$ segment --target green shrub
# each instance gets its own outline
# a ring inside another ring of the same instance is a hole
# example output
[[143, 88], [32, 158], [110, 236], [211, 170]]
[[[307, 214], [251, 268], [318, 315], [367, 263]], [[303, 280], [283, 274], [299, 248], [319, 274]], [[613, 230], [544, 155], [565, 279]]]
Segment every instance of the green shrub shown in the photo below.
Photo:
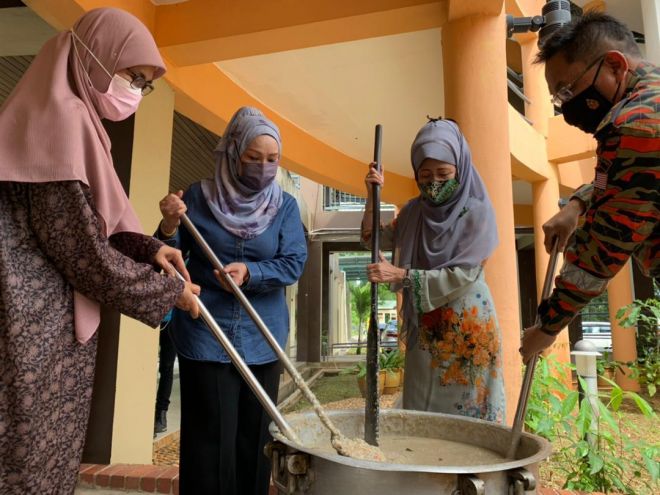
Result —
[[[622, 493], [626, 495], [640, 495], [635, 487], [640, 483], [649, 487], [649, 493], [654, 493], [653, 488], [641, 474], [645, 471], [656, 489], [659, 472], [658, 457], [660, 450], [657, 445], [652, 445], [642, 440], [633, 441], [622, 431], [621, 426], [634, 428], [630, 422], [623, 417], [620, 407], [624, 399], [632, 400], [646, 417], [656, 417], [650, 405], [637, 394], [623, 391], [616, 383], [606, 379], [613, 387], [608, 394], [601, 394], [593, 400], [598, 411], [593, 410], [588, 398], [580, 400], [579, 393], [565, 386], [573, 367], [561, 364], [550, 358], [541, 358], [538, 363], [529, 400], [526, 423], [529, 430], [551, 441], [555, 450], [554, 457], [559, 461], [558, 468], [565, 477], [564, 489]], [[582, 382], [583, 390], [587, 386]]]
[[660, 341], [657, 336], [660, 328], [660, 300], [656, 298], [650, 298], [645, 300], [635, 300], [630, 304], [618, 310], [616, 316], [621, 326], [626, 327], [634, 327], [636, 331], [638, 357], [635, 361], [624, 363], [631, 368], [631, 378], [638, 380], [641, 385], [646, 387], [649, 394], [652, 398], [660, 385]]

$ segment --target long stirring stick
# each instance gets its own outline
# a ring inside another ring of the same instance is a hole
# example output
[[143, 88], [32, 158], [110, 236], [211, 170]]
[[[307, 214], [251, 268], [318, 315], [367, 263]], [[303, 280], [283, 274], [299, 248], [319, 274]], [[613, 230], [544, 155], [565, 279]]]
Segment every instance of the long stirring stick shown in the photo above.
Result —
[[[278, 426], [281, 432], [290, 440], [296, 443], [300, 443], [300, 441], [292, 428], [288, 424], [275, 405], [239, 354], [199, 297], [195, 296], [200, 311], [200, 315], [207, 325], [215, 337], [226, 352], [234, 365], [250, 387], [268, 414]], [[177, 270], [176, 274], [180, 280], [186, 281]]]
[[[365, 421], [365, 442], [377, 446], [379, 438], [379, 403], [378, 390], [379, 368], [378, 357], [379, 349], [378, 312], [378, 283], [371, 282], [371, 310], [367, 337], [366, 376]], [[372, 230], [371, 263], [378, 263], [380, 259], [380, 188], [379, 184], [372, 184], [373, 207], [372, 214]], [[382, 126], [378, 124], [375, 128], [374, 160], [377, 171], [381, 171]]]
[[[538, 354], [534, 354], [530, 359], [527, 364], [517, 406], [514, 422], [512, 429], [511, 443], [507, 452], [506, 457], [510, 459], [514, 459], [522, 434], [522, 430], [526, 414], [527, 406], [533, 380], [535, 369], [538, 359]], [[550, 296], [553, 284], [553, 278], [556, 268], [558, 256], [558, 240], [555, 240], [550, 256], [544, 282], [541, 299], [544, 300]]]
[[331, 434], [331, 444], [339, 454], [354, 457], [355, 453], [349, 452], [350, 442], [344, 437], [325, 412], [317, 398], [307, 384], [254, 308], [243, 292], [233, 280], [231, 276], [224, 272], [224, 266], [187, 215], [183, 214], [181, 218], [182, 223], [190, 233], [203, 251], [215, 269], [219, 271], [225, 282], [248, 313], [292, 378], [295, 384], [301, 391], [305, 397], [312, 405], [318, 417]]

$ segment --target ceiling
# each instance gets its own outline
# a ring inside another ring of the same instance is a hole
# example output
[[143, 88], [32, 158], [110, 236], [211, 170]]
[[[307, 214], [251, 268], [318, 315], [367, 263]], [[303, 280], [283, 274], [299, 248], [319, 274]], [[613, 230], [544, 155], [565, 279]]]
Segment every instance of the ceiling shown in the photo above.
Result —
[[334, 44], [225, 61], [215, 65], [253, 96], [275, 111], [318, 139], [356, 159], [365, 162], [371, 161], [373, 154], [374, 125], [381, 123], [383, 127], [383, 163], [385, 168], [402, 175], [411, 176], [409, 153], [411, 144], [417, 131], [426, 121], [426, 115], [439, 116], [444, 110], [443, 91], [441, 29], [427, 30], [350, 42]]
[[[642, 20], [642, 15], [641, 0], [606, 0], [607, 13], [622, 21], [633, 31], [644, 34], [644, 28]], [[593, 0], [572, 0], [572, 2], [581, 7], [583, 7], [591, 2]]]
[[[387, 170], [410, 177], [409, 149], [416, 132], [426, 122], [426, 115], [436, 116], [444, 114], [441, 29], [430, 29], [407, 33], [223, 61], [215, 65], [259, 101], [311, 135], [359, 161], [368, 162], [372, 158], [374, 125], [383, 124], [383, 164]], [[27, 7], [0, 8], [0, 103], [30, 61], [26, 56], [35, 54], [43, 43], [56, 32]], [[218, 137], [177, 113], [174, 120], [172, 188], [184, 187], [192, 181], [209, 175], [213, 168], [211, 151]], [[631, 29], [642, 33], [640, 0], [607, 0], [609, 12], [627, 22]], [[531, 204], [531, 189], [528, 184], [516, 180], [514, 184], [514, 201], [519, 204]], [[576, 4], [583, 6], [587, 0], [577, 0]]]

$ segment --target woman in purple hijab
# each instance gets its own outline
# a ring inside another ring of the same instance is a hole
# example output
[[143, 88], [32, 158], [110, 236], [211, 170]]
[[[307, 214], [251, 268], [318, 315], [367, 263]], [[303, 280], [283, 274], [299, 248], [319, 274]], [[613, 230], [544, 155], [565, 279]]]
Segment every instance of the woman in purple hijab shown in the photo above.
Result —
[[[185, 228], [178, 228], [180, 216], [185, 212], [243, 291], [282, 347], [286, 346], [289, 329], [289, 316], [286, 301], [286, 287], [296, 283], [302, 272], [307, 252], [303, 227], [296, 200], [284, 191], [275, 180], [281, 156], [281, 140], [278, 127], [256, 108], [242, 107], [232, 117], [215, 151], [216, 168], [214, 177], [191, 185], [185, 193], [170, 194], [161, 201], [162, 221], [157, 235], [178, 247], [187, 255], [190, 277], [202, 287], [202, 300], [271, 398], [276, 404], [281, 368], [276, 356], [240, 303], [215, 277], [212, 266]], [[270, 462], [262, 451], [269, 438], [268, 427], [270, 419], [228, 357], [204, 324], [180, 311], [174, 311], [170, 326], [170, 335], [176, 348], [180, 365], [181, 403], [180, 490], [184, 494], [267, 495], [270, 476]]]
[[[408, 201], [391, 225], [381, 227], [383, 244], [391, 243], [394, 251], [394, 265], [382, 258], [379, 263], [367, 265], [368, 278], [371, 282], [390, 283], [392, 289], [403, 293], [403, 320], [400, 332], [406, 343], [406, 363], [403, 396], [403, 408], [454, 414], [501, 422], [505, 419], [505, 403], [501, 357], [501, 335], [491, 295], [483, 274], [483, 266], [497, 245], [498, 239], [494, 211], [483, 183], [472, 161], [470, 150], [458, 126], [451, 120], [431, 119], [418, 133], [411, 147], [411, 160], [420, 195]], [[363, 241], [370, 238], [372, 199], [369, 195], [362, 226]], [[383, 177], [372, 165], [365, 181], [370, 196], [373, 184], [383, 184]]]

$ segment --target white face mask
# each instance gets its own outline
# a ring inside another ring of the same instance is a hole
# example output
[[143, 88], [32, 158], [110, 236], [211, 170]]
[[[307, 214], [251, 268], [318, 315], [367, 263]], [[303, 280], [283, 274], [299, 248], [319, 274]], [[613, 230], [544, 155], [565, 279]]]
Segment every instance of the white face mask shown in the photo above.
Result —
[[76, 41], [80, 43], [111, 79], [110, 85], [105, 93], [98, 91], [93, 85], [86, 71], [85, 70], [91, 89], [95, 96], [94, 100], [100, 117], [113, 121], [120, 121], [126, 119], [136, 111], [142, 98], [142, 90], [131, 87], [130, 82], [117, 74], [113, 76], [103, 65], [93, 53], [82, 41], [72, 29], [72, 34], [75, 39], [73, 44], [76, 56], [82, 65], [76, 46]]

